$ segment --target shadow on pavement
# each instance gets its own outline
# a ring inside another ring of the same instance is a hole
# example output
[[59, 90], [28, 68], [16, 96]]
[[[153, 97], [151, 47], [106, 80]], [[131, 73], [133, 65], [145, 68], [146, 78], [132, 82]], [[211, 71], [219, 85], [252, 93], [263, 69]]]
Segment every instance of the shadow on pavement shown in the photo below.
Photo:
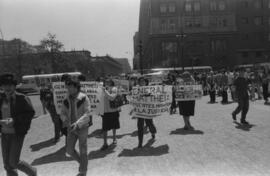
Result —
[[203, 131], [197, 130], [184, 130], [184, 128], [180, 128], [178, 129], [177, 129], [173, 131], [170, 132], [170, 135], [202, 135], [205, 133]]
[[96, 159], [103, 158], [110, 154], [115, 152], [114, 150], [116, 147], [116, 145], [109, 145], [109, 148], [103, 151], [99, 151], [101, 150], [99, 149], [95, 151], [91, 151], [88, 155], [88, 159], [91, 160]]
[[146, 156], [159, 156], [170, 153], [169, 152], [169, 147], [166, 143], [166, 145], [162, 145], [157, 147], [153, 147], [152, 145], [154, 142], [154, 140], [149, 140], [147, 144], [141, 148], [128, 149], [124, 149], [118, 156], [119, 157], [129, 157]]
[[39, 151], [41, 149], [49, 147], [55, 145], [54, 138], [52, 138], [50, 139], [45, 141], [39, 142], [41, 143], [34, 144], [30, 146], [31, 150], [35, 152], [35, 151]]
[[224, 103], [226, 102], [221, 102], [222, 105], [228, 105], [236, 102], [232, 101], [227, 101], [229, 102]]
[[207, 102], [207, 104], [217, 104], [219, 102], [209, 102], [211, 101]]
[[102, 137], [103, 136], [103, 132], [102, 129], [97, 129], [90, 134], [88, 134], [88, 138], [93, 137]]
[[[103, 133], [102, 129], [96, 129], [96, 130], [92, 132], [92, 133], [88, 135], [88, 138], [92, 137], [99, 138], [103, 138], [103, 134], [102, 131]], [[117, 134], [116, 137], [118, 139], [120, 139], [124, 137], [124, 136], [128, 136], [128, 135], [132, 137], [134, 137], [138, 136], [138, 132], [137, 130], [131, 133], [121, 134]], [[144, 127], [144, 134], [150, 133], [149, 132], [147, 127]], [[113, 137], [112, 135], [108, 135], [108, 139], [110, 138], [114, 138]]]
[[65, 152], [66, 152], [65, 147], [62, 147], [62, 148], [55, 152], [37, 159], [34, 160], [31, 164], [35, 166], [38, 165], [46, 164], [50, 163], [66, 161], [69, 161], [74, 160], [70, 157], [66, 157]]
[[240, 123], [235, 121], [234, 123], [236, 124], [235, 128], [240, 129], [244, 131], [250, 131], [251, 128], [255, 126], [256, 125], [251, 124], [247, 125], [244, 125]]

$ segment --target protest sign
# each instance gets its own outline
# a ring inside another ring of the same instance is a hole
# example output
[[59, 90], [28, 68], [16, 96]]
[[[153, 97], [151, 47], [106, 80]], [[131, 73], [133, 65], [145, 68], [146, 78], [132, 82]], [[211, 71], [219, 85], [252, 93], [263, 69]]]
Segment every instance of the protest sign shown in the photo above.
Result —
[[133, 87], [132, 91], [132, 95], [128, 98], [130, 98], [130, 103], [133, 107], [133, 115], [140, 118], [151, 119], [155, 117], [160, 116], [164, 114], [169, 112], [172, 100], [172, 86], [166, 86], [158, 85], [156, 86], [141, 86]]
[[202, 85], [196, 84], [180, 84], [175, 86], [175, 100], [178, 101], [186, 101], [200, 99], [202, 97], [203, 93]]
[[67, 90], [64, 82], [54, 82], [52, 83], [53, 93], [54, 103], [56, 110], [57, 114], [60, 114], [61, 112], [62, 105], [64, 100], [65, 99], [67, 94]]
[[128, 80], [114, 79], [113, 80], [113, 81], [115, 85], [118, 89], [119, 92], [117, 93], [122, 94], [128, 94], [129, 92], [129, 82]]
[[91, 108], [95, 113], [95, 114], [99, 115], [103, 115], [104, 113], [104, 97], [103, 93], [102, 86], [100, 83], [96, 82], [80, 82], [81, 86], [81, 91], [83, 92], [89, 97]]
[[[102, 87], [99, 83], [95, 82], [80, 82], [81, 86], [81, 91], [83, 92], [89, 97], [91, 109], [93, 112], [94, 113], [98, 115], [103, 115], [104, 113], [104, 98], [103, 94]], [[61, 107], [63, 102], [67, 95], [67, 90], [65, 84], [62, 82], [55, 82], [51, 85], [53, 85], [54, 105], [55, 103], [56, 110], [59, 115], [61, 112]]]

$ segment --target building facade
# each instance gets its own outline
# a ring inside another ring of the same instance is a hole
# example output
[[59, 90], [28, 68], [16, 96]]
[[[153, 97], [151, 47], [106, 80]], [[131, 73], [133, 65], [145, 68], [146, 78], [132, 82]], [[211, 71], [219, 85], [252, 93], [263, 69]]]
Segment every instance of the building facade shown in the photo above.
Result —
[[269, 15], [270, 9], [269, 4], [269, 0], [141, 0], [140, 9], [138, 40], [142, 42], [143, 50], [142, 64], [145, 69], [159, 67], [171, 67], [192, 66], [209, 65], [215, 67], [229, 67], [238, 64], [254, 63], [267, 61], [269, 58], [269, 29], [270, 19]]

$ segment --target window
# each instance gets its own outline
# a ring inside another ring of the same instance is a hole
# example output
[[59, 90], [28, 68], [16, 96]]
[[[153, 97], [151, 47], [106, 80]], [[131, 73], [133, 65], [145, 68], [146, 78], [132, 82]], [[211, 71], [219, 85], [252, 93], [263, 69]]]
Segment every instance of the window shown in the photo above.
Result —
[[210, 4], [210, 10], [212, 11], [216, 11], [217, 9], [217, 5], [216, 1], [211, 1]]
[[226, 7], [226, 5], [224, 1], [219, 1], [218, 7], [220, 11], [224, 11]]
[[169, 31], [174, 32], [176, 31], [176, 20], [172, 19], [170, 19], [169, 22]]
[[263, 8], [263, 4], [262, 0], [255, 0], [255, 1], [254, 5], [256, 9], [260, 9]]
[[246, 17], [242, 17], [241, 20], [243, 24], [248, 24], [248, 18]]
[[167, 8], [166, 4], [160, 4], [160, 12], [162, 13], [166, 13], [167, 12]]
[[223, 19], [222, 22], [222, 26], [225, 27], [227, 26], [227, 19]]
[[263, 17], [262, 16], [258, 16], [254, 18], [254, 22], [256, 26], [257, 25], [258, 26], [263, 24]]
[[200, 2], [194, 2], [194, 11], [200, 11]]
[[168, 53], [176, 53], [177, 51], [177, 43], [175, 42], [162, 42], [162, 49], [163, 53], [164, 51]]
[[185, 26], [188, 27], [192, 27], [193, 26], [192, 21], [191, 19], [186, 19], [185, 22]]
[[174, 3], [170, 3], [169, 6], [169, 11], [170, 13], [174, 13], [176, 10], [175, 4]]
[[162, 19], [164, 20], [161, 20], [161, 27], [160, 25], [161, 29], [161, 32], [166, 32], [167, 27], [166, 20]]
[[191, 1], [187, 0], [185, 3], [185, 11], [187, 12], [191, 12], [192, 10], [192, 5]]
[[262, 52], [260, 51], [256, 51], [255, 53], [256, 57], [261, 57], [262, 56]]
[[221, 51], [225, 51], [227, 49], [227, 45], [225, 40], [220, 39], [218, 40], [212, 40], [211, 43], [211, 51], [214, 52]]
[[243, 58], [247, 58], [248, 56], [248, 52], [244, 51], [246, 52], [242, 52], [242, 56]]
[[199, 18], [195, 18], [194, 21], [194, 27], [201, 27], [201, 20]]

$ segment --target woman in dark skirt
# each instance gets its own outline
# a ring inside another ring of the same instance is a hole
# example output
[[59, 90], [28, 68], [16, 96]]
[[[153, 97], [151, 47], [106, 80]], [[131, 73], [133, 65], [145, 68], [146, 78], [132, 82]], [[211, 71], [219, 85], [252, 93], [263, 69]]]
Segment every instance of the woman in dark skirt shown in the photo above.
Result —
[[104, 143], [102, 147], [101, 146], [101, 150], [105, 150], [108, 148], [107, 137], [107, 132], [110, 130], [114, 131], [113, 132], [113, 142], [112, 144], [116, 145], [117, 142], [116, 137], [116, 129], [119, 129], [120, 127], [119, 117], [120, 107], [112, 107], [111, 102], [112, 101], [116, 98], [117, 94], [117, 89], [118, 88], [114, 87], [114, 82], [111, 80], [109, 79], [105, 81], [104, 88], [104, 115], [102, 115], [102, 126]]
[[[195, 100], [190, 100], [192, 101], [179, 101], [178, 103], [180, 116], [181, 115], [183, 116], [184, 124], [184, 130], [194, 130], [194, 127], [191, 125], [190, 120], [190, 116], [194, 116], [195, 104]], [[184, 72], [181, 76], [181, 84], [195, 84], [195, 81], [191, 74], [188, 72]]]

